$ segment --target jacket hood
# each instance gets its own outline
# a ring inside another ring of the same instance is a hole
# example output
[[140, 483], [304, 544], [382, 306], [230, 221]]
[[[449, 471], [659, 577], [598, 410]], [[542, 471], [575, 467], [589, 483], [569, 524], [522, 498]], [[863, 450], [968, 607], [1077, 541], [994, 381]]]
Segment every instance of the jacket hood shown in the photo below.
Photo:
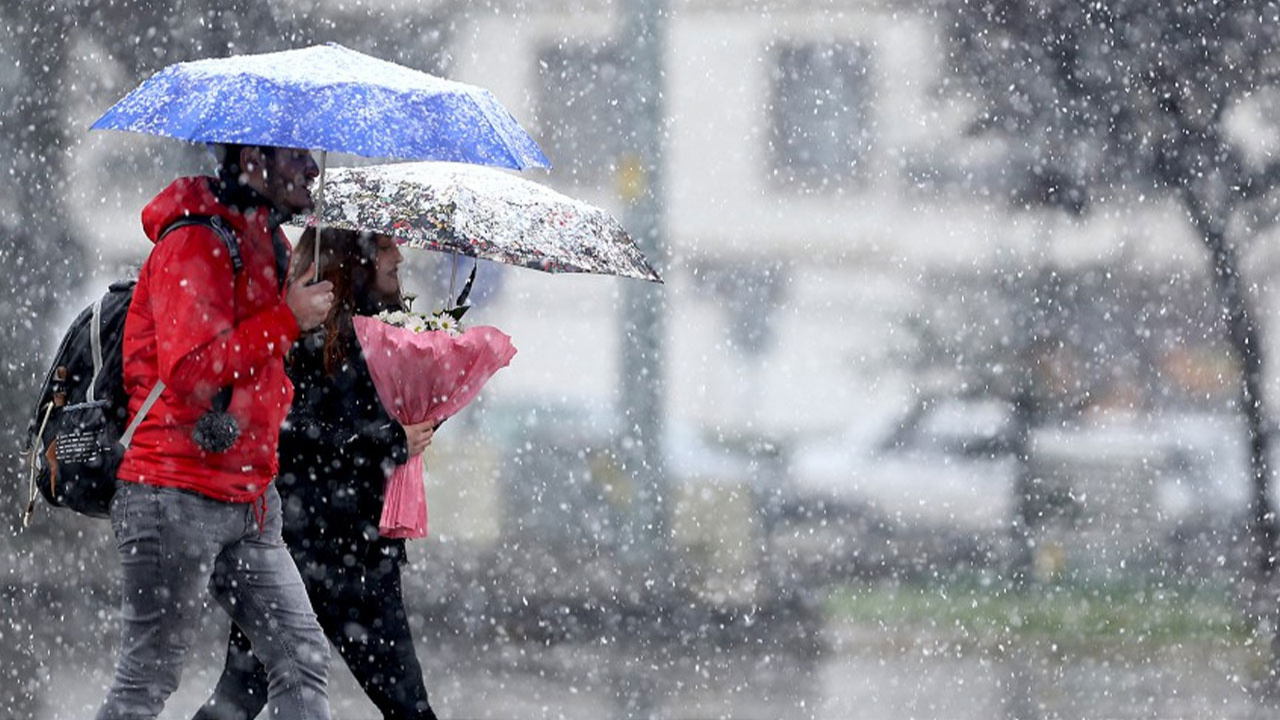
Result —
[[153, 243], [158, 241], [163, 230], [175, 221], [188, 215], [217, 215], [226, 217], [230, 220], [230, 210], [219, 201], [213, 190], [214, 181], [211, 177], [196, 176], [180, 178], [174, 181], [145, 206], [141, 216], [144, 233]]
[[264, 212], [268, 229], [274, 230], [287, 218], [274, 211], [265, 198], [247, 186], [221, 187], [218, 179], [205, 176], [177, 178], [142, 210], [142, 221], [144, 232], [153, 243], [158, 241], [162, 232], [178, 219], [191, 215], [220, 216], [227, 220], [231, 228], [239, 232], [244, 230], [255, 213]]

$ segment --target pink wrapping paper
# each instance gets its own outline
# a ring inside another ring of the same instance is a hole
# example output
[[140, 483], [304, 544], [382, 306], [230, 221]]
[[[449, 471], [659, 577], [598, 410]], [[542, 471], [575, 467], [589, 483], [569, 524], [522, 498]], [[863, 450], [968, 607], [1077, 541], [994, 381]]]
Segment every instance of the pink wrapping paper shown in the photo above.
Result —
[[[438, 423], [455, 414], [473, 400], [487, 381], [500, 369], [507, 365], [516, 352], [508, 336], [493, 327], [472, 327], [457, 335], [442, 330], [419, 332], [391, 325], [376, 318], [359, 316], [353, 318], [355, 330], [380, 400], [390, 415], [405, 426], [430, 421]], [[393, 471], [385, 486], [383, 510], [379, 525], [380, 535], [391, 538], [421, 538], [427, 536], [427, 512], [424, 482], [425, 466], [421, 455], [417, 455]]]

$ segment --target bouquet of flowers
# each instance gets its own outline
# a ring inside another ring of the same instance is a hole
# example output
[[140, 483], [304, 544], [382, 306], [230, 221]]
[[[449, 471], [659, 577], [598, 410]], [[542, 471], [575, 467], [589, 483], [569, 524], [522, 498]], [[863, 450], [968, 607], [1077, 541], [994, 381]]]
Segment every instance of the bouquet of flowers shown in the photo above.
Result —
[[[459, 319], [466, 306], [450, 311], [440, 311], [428, 316], [404, 311], [384, 312], [372, 317], [354, 316], [355, 331], [380, 399], [390, 415], [405, 426], [430, 421], [437, 425], [466, 406], [493, 374], [507, 365], [516, 352], [509, 337], [493, 327], [460, 328]], [[427, 516], [424, 481], [425, 466], [419, 454], [395, 469], [387, 481], [379, 530], [385, 538], [421, 538], [427, 535]]]

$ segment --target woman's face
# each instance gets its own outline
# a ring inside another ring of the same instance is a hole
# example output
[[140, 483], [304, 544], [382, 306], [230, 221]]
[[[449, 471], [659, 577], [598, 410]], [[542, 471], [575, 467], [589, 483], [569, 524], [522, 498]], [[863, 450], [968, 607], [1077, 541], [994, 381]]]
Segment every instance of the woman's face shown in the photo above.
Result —
[[374, 287], [377, 292], [384, 297], [399, 297], [401, 288], [398, 273], [398, 267], [403, 261], [403, 256], [395, 239], [387, 235], [377, 234], [374, 238], [376, 245], [376, 251]]

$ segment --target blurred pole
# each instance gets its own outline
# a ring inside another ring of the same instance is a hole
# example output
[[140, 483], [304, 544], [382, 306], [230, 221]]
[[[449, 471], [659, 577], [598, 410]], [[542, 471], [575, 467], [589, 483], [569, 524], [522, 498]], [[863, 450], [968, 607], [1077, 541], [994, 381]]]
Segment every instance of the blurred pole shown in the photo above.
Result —
[[[625, 279], [622, 284], [619, 395], [623, 461], [636, 489], [627, 535], [632, 551], [653, 563], [660, 563], [667, 553], [667, 483], [663, 437], [664, 399], [662, 318], [665, 308], [665, 293], [662, 285]], [[630, 151], [618, 159], [619, 191], [626, 204], [622, 223], [660, 274], [666, 268], [663, 236], [663, 179], [662, 106], [665, 0], [622, 0], [622, 19], [618, 47], [623, 67], [627, 68], [624, 102], [624, 136], [630, 140]]]

